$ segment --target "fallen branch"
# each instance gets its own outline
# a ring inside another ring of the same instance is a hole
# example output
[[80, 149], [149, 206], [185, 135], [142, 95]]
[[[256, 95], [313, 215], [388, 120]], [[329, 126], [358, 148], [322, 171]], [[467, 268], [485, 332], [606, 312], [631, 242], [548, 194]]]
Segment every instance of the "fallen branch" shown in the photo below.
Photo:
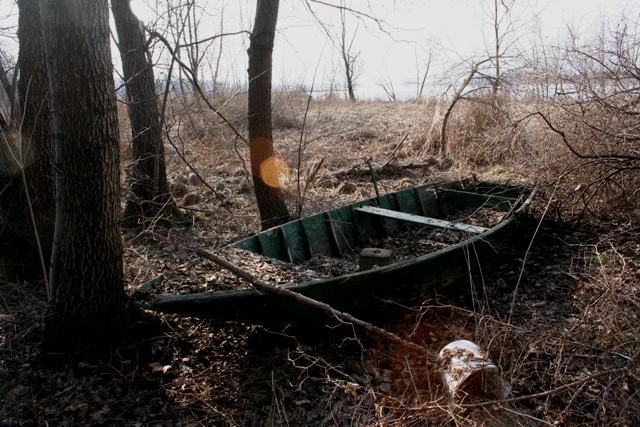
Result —
[[218, 256], [202, 249], [197, 249], [196, 253], [202, 257], [207, 259], [230, 271], [237, 276], [247, 281], [256, 288], [287, 297], [320, 310], [326, 314], [335, 317], [344, 322], [353, 324], [363, 328], [364, 330], [373, 335], [392, 342], [409, 350], [428, 355], [435, 361], [435, 356], [431, 355], [429, 351], [423, 347], [402, 338], [386, 330], [354, 317], [350, 314], [336, 310], [329, 305], [292, 291], [286, 288], [274, 285], [259, 279], [237, 266]]

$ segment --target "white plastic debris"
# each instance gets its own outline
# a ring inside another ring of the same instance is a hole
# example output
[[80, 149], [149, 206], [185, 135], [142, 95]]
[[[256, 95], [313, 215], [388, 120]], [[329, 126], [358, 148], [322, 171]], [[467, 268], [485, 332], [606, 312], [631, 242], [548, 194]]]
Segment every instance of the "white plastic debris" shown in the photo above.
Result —
[[463, 340], [458, 340], [450, 343], [441, 350], [438, 357], [439, 361], [439, 366], [443, 369], [440, 373], [442, 381], [449, 396], [456, 400], [461, 400], [467, 397], [484, 395], [501, 398], [506, 398], [511, 390], [511, 386], [501, 378], [499, 369], [489, 358], [486, 352], [471, 341]]

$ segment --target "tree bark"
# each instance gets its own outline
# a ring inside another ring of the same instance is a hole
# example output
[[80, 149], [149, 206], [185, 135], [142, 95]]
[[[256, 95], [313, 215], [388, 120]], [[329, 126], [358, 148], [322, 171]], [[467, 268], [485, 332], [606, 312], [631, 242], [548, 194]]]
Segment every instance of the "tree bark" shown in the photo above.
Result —
[[[20, 79], [17, 85], [22, 118], [20, 131], [21, 139], [14, 141], [13, 133], [6, 133], [0, 143], [4, 160], [0, 174], [0, 189], [4, 189], [0, 201], [0, 265], [2, 269], [0, 276], [8, 280], [31, 280], [46, 273], [39, 268], [43, 260], [48, 260], [51, 253], [55, 215], [54, 155], [52, 135], [48, 82], [40, 16], [37, 0], [18, 0], [19, 18], [18, 36], [20, 45], [18, 63]], [[15, 90], [5, 77], [2, 82], [10, 97]], [[24, 168], [24, 179], [20, 176]]]
[[155, 89], [153, 70], [145, 55], [144, 40], [139, 21], [130, 8], [129, 0], [110, 0], [117, 33], [127, 97], [127, 106], [131, 124], [132, 138], [133, 165], [128, 178], [133, 197], [128, 200], [124, 211], [124, 226], [134, 226], [139, 222], [144, 222], [145, 218], [155, 218], [160, 212], [179, 221], [184, 219], [181, 212], [177, 207], [170, 193], [167, 182], [164, 149], [160, 125], [160, 114]]
[[13, 88], [8, 78], [8, 76], [4, 66], [0, 60], [0, 82], [2, 85], [6, 94], [8, 99], [11, 99], [13, 94]]
[[255, 192], [263, 230], [290, 221], [290, 216], [279, 185], [278, 174], [282, 171], [284, 163], [275, 156], [274, 151], [272, 133], [271, 91], [272, 87], [272, 57], [279, 4], [279, 0], [258, 0], [254, 25], [250, 38], [248, 75], [249, 79], [248, 111], [249, 115], [248, 121], [251, 165]]
[[122, 244], [119, 219], [120, 195], [119, 146], [116, 101], [110, 49], [108, 0], [40, 0], [51, 92], [56, 149], [56, 218], [51, 277], [52, 297], [45, 320], [43, 351], [64, 353], [99, 345], [110, 345], [119, 340], [126, 324], [126, 299], [123, 285]]
[[20, 72], [20, 78], [18, 82], [18, 90], [21, 113], [22, 156], [28, 188], [43, 254], [48, 261], [51, 254], [55, 216], [55, 191], [54, 170], [55, 154], [53, 142], [51, 111], [51, 100], [49, 96], [49, 87], [40, 13], [37, 0], [19, 0], [19, 32], [20, 50], [18, 64]]

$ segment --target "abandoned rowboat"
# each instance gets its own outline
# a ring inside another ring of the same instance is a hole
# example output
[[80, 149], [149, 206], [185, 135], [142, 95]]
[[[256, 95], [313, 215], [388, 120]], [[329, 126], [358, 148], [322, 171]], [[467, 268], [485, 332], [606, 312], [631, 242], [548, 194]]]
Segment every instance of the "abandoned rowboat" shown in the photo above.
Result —
[[[291, 264], [303, 263], [317, 256], [340, 258], [359, 255], [360, 269], [351, 273], [283, 285], [287, 289], [325, 303], [337, 310], [347, 312], [363, 320], [378, 323], [396, 313], [402, 307], [415, 306], [469, 274], [471, 270], [509, 250], [519, 235], [525, 213], [535, 194], [535, 188], [464, 180], [428, 184], [361, 201], [272, 228], [236, 243], [242, 250]], [[144, 307], [158, 312], [267, 325], [320, 324], [331, 321], [321, 310], [273, 293], [254, 289], [242, 289], [160, 297]], [[412, 254], [404, 259], [392, 261], [389, 253], [379, 246], [385, 238], [409, 232], [413, 235], [424, 229], [438, 230], [439, 236], [446, 234], [457, 242], [428, 253]], [[474, 218], [490, 213], [497, 219], [492, 226], [472, 224]]]

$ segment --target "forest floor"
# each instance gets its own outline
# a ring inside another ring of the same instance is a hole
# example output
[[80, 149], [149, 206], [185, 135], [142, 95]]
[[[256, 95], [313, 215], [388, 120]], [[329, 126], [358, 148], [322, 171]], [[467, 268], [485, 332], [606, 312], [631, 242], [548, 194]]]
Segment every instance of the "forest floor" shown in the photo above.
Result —
[[[134, 325], [122, 346], [93, 356], [79, 355], [53, 367], [39, 351], [47, 299], [39, 283], [0, 283], [0, 426], [355, 426], [493, 425], [497, 426], [580, 425], [639, 425], [640, 250], [638, 219], [580, 221], [560, 202], [574, 183], [556, 186], [538, 172], [505, 163], [476, 167], [455, 158], [441, 162], [424, 154], [425, 139], [416, 132], [425, 127], [423, 106], [409, 103], [352, 103], [313, 106], [306, 118], [282, 108], [274, 121], [278, 152], [291, 167], [291, 175], [282, 177], [292, 213], [297, 211], [298, 170], [304, 197], [300, 215], [322, 211], [374, 195], [367, 161], [374, 165], [381, 191], [388, 192], [432, 181], [476, 175], [483, 180], [531, 185], [540, 179], [541, 186], [520, 244], [496, 264], [483, 266], [451, 292], [426, 301], [385, 325], [387, 329], [436, 353], [449, 342], [466, 338], [485, 348], [512, 390], [505, 401], [485, 396], [462, 404], [448, 400], [436, 374], [429, 368], [424, 355], [400, 349], [351, 327], [341, 331], [321, 330], [298, 334], [252, 325], [148, 313]], [[178, 135], [167, 148], [169, 174], [175, 196], [190, 217], [191, 224], [124, 232], [127, 292], [131, 294], [142, 284], [162, 275], [162, 293], [191, 293], [213, 285], [240, 286], [240, 280], [194, 254], [197, 248], [216, 250], [258, 231], [259, 221], [242, 149], [236, 139], [206, 132], [206, 123], [189, 134]], [[268, 281], [272, 271], [253, 271]]]

